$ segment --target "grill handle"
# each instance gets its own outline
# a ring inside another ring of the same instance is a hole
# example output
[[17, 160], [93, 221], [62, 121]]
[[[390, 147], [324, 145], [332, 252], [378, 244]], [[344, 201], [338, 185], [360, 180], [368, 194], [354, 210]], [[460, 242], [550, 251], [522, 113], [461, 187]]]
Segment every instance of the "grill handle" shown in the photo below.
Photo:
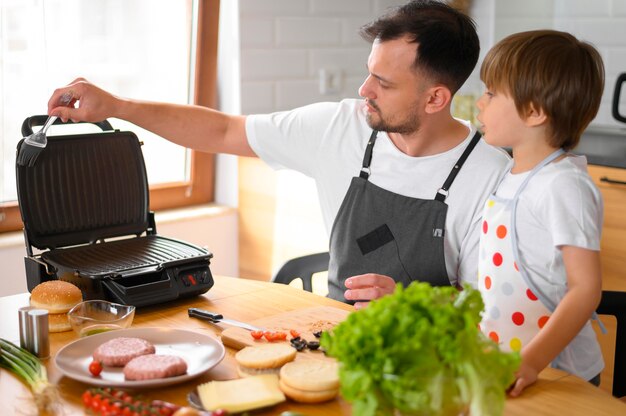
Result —
[[120, 274], [120, 278], [132, 277], [133, 276], [140, 275], [144, 275], [150, 273], [158, 272], [162, 270], [162, 266], [160, 265], [153, 265], [151, 266], [134, 269], [130, 269]]
[[[48, 117], [47, 115], [35, 115], [25, 119], [22, 125], [21, 130], [23, 137], [26, 137], [33, 133], [33, 126], [43, 126], [45, 123]], [[56, 119], [53, 125], [63, 124], [67, 125], [72, 124], [93, 124], [99, 127], [103, 131], [112, 131], [114, 130], [111, 124], [106, 120], [101, 121], [92, 123], [86, 122], [74, 122], [68, 119], [68, 122], [64, 123], [60, 119]]]

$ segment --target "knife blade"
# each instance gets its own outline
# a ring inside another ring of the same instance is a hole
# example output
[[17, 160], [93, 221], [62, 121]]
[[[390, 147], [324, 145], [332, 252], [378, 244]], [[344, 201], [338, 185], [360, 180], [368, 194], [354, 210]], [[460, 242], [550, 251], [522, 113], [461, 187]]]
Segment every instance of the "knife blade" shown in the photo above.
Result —
[[223, 315], [214, 313], [209, 311], [197, 308], [188, 308], [188, 317], [194, 317], [200, 319], [206, 320], [212, 323], [223, 323], [243, 328], [252, 331], [265, 331], [264, 328], [259, 327], [243, 322], [231, 319], [224, 318]]

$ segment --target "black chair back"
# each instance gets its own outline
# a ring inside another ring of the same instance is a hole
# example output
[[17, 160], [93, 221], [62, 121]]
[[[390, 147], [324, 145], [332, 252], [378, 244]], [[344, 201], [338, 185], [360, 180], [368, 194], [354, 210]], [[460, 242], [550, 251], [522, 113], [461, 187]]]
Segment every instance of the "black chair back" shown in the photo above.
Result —
[[322, 252], [292, 259], [286, 262], [279, 270], [273, 278], [272, 281], [277, 283], [288, 284], [299, 277], [302, 281], [304, 290], [312, 292], [312, 276], [316, 273], [327, 271], [329, 264], [329, 252]]

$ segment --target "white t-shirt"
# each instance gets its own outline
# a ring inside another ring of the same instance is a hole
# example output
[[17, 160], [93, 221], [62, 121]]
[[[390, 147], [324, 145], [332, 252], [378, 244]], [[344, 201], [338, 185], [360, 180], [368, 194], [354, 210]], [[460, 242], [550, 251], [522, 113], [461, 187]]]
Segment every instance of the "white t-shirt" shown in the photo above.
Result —
[[[545, 294], [558, 301], [562, 298], [566, 290], [566, 276], [560, 246], [567, 245], [599, 251], [603, 214], [602, 196], [587, 172], [586, 157], [568, 154], [568, 157], [546, 165], [535, 174], [520, 195], [517, 208], [516, 226], [520, 255], [533, 280]], [[507, 173], [496, 193], [498, 197], [511, 199], [529, 172], [519, 174]]]
[[[347, 99], [337, 103], [317, 103], [290, 111], [247, 117], [246, 132], [250, 146], [258, 156], [275, 169], [294, 169], [314, 179], [317, 186], [323, 218], [329, 235], [335, 218], [353, 177], [359, 175], [367, 142], [372, 132], [366, 121], [363, 100]], [[451, 187], [446, 201], [448, 208], [444, 238], [444, 249], [447, 271], [452, 283], [459, 277], [475, 286], [477, 277], [479, 230], [483, 204], [503, 175], [509, 158], [505, 152], [489, 145], [481, 140], [466, 161]], [[405, 196], [424, 199], [433, 199], [476, 131], [468, 122], [463, 122], [468, 128], [467, 138], [453, 149], [433, 156], [411, 157], [400, 151], [384, 132], [380, 132], [373, 150], [370, 181], [381, 188]]]
[[[603, 201], [600, 193], [587, 172], [586, 157], [568, 154], [568, 157], [549, 164], [541, 169], [531, 178], [526, 187], [520, 194], [516, 214], [516, 227], [520, 259], [533, 282], [538, 286], [539, 290], [548, 296], [556, 306], [567, 292], [567, 278], [560, 247], [565, 245], [579, 247], [591, 250], [599, 250], [603, 217]], [[587, 379], [596, 376], [601, 370], [603, 366], [602, 356], [591, 323], [588, 321], [577, 337], [559, 356], [559, 367], [567, 371]], [[517, 190], [530, 172], [519, 174], [507, 173], [496, 193], [498, 197], [512, 199]]]

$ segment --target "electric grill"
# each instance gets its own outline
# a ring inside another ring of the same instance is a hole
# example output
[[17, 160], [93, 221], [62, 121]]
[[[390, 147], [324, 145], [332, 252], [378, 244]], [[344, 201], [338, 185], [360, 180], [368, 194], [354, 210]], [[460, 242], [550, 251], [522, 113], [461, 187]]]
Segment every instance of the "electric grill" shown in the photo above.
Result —
[[[95, 124], [103, 131], [96, 133], [49, 136], [46, 148], [42, 151], [33, 167], [15, 165], [19, 206], [24, 226], [24, 235], [27, 255], [25, 261], [28, 291], [43, 281], [58, 279], [72, 282], [81, 289], [85, 299], [102, 299], [135, 306], [145, 306], [204, 293], [212, 287], [213, 279], [209, 267], [212, 254], [205, 249], [186, 242], [157, 235], [153, 212], [149, 212], [149, 197], [147, 176], [140, 143], [135, 133], [116, 130], [106, 120]], [[33, 116], [24, 121], [21, 133], [25, 137], [32, 133], [33, 126], [43, 124], [48, 116]], [[18, 144], [17, 151], [24, 144], [22, 139]]]

